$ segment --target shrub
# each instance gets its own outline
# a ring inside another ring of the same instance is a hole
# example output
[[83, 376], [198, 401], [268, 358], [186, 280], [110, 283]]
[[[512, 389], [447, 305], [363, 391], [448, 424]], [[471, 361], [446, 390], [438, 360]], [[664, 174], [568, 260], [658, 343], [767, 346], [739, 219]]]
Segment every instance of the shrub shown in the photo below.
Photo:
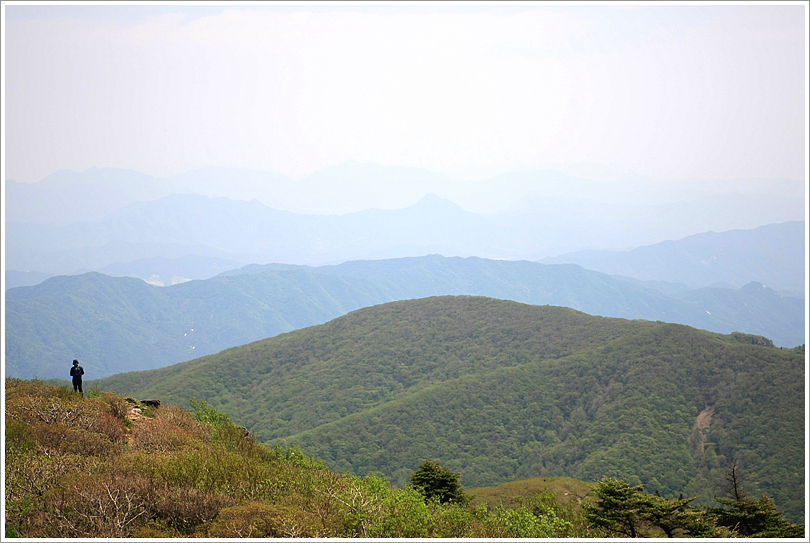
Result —
[[223, 509], [207, 531], [207, 537], [218, 538], [242, 538], [289, 537], [319, 537], [317, 531], [313, 529], [313, 516], [294, 506], [281, 506], [252, 502], [245, 505]]
[[[119, 451], [121, 447], [109, 439], [109, 435], [105, 434], [79, 430], [61, 425], [48, 425], [39, 423], [33, 425], [33, 429], [37, 443], [46, 454], [72, 454], [86, 457], [91, 456], [109, 456]], [[112, 418], [114, 426], [107, 430], [115, 435], [120, 424]], [[103, 426], [105, 421], [97, 423]]]
[[451, 504], [442, 505], [434, 501], [430, 505], [435, 520], [433, 537], [452, 538], [459, 538], [466, 537], [483, 538], [492, 537], [487, 530], [487, 525], [481, 520], [486, 518], [487, 511], [485, 506], [471, 507], [463, 507]]
[[101, 399], [105, 402], [109, 408], [109, 413], [114, 417], [123, 422], [124, 421], [128, 420], [129, 404], [125, 399], [111, 392], [105, 392], [101, 394]]
[[154, 418], [176, 426], [191, 433], [198, 439], [207, 440], [209, 436], [209, 432], [205, 425], [197, 421], [193, 415], [176, 405], [165, 405], [156, 411]]
[[193, 397], [188, 401], [193, 408], [196, 421], [206, 424], [210, 424], [216, 427], [233, 425], [232, 421], [225, 413], [218, 410], [214, 407], [209, 405], [206, 401], [202, 400], [198, 401]]
[[23, 421], [9, 421], [5, 428], [6, 450], [6, 454], [10, 453], [18, 452], [22, 453], [27, 451], [32, 450], [36, 447], [35, 436], [31, 425]]
[[39, 532], [48, 537], [101, 537], [114, 538], [127, 537], [137, 525], [145, 523], [150, 507], [150, 498], [153, 494], [151, 485], [147, 479], [136, 474], [114, 474], [107, 471], [93, 475], [82, 474], [65, 480], [65, 485], [52, 491], [44, 497], [44, 503], [47, 517], [40, 520]]
[[562, 503], [555, 492], [549, 489], [544, 489], [539, 493], [535, 492], [530, 498], [515, 497], [516, 503], [525, 507], [538, 517], [551, 517], [563, 522], [555, 522], [556, 529], [553, 537], [565, 538], [574, 537], [591, 537], [604, 535], [589, 525], [585, 519], [583, 513], [577, 511], [576, 505], [572, 502]]
[[97, 398], [102, 396], [102, 391], [99, 390], [96, 386], [92, 386], [89, 390], [87, 394], [87, 397], [92, 399]]
[[132, 530], [131, 537], [139, 539], [172, 538], [178, 538], [182, 535], [177, 530], [167, 525], [165, 521], [149, 518], [144, 525], [138, 526]]
[[108, 438], [113, 443], [123, 443], [126, 430], [123, 421], [111, 414], [105, 412], [92, 421], [88, 430], [97, 433], [102, 434]]
[[46, 396], [51, 394], [52, 387], [47, 385], [40, 379], [25, 380], [17, 378], [8, 377], [5, 379], [6, 393], [6, 399], [14, 398], [16, 396]]
[[129, 439], [130, 450], [161, 453], [166, 453], [194, 443], [197, 436], [173, 423], [161, 418], [155, 419], [135, 425]]
[[407, 488], [402, 490], [388, 491], [382, 500], [381, 506], [381, 519], [368, 530], [368, 536], [373, 537], [422, 538], [431, 536], [434, 530], [435, 521], [429, 506], [425, 502], [423, 495], [418, 491], [412, 488]]
[[68, 474], [89, 469], [99, 464], [99, 459], [72, 454], [54, 454], [48, 455], [40, 454], [36, 449], [12, 454], [6, 454], [5, 473], [6, 503], [41, 496], [56, 485], [61, 478]]
[[79, 400], [82, 397], [80, 393], [69, 388], [65, 386], [59, 387], [53, 387], [51, 391], [51, 396], [62, 400], [75, 401]]
[[49, 396], [30, 395], [18, 397], [12, 403], [7, 395], [6, 402], [6, 416], [14, 420], [21, 420], [29, 423], [40, 422], [48, 424], [60, 424], [76, 428], [88, 428], [95, 417], [99, 412], [94, 411], [91, 405], [84, 404], [79, 400], [70, 399], [66, 400]]
[[560, 533], [564, 533], [571, 526], [570, 522], [558, 518], [551, 512], [545, 515], [539, 516], [523, 506], [516, 508], [507, 508], [499, 507], [487, 517], [487, 522], [490, 533], [489, 537], [524, 538], [542, 538], [557, 537]]
[[217, 445], [208, 445], [197, 448], [188, 448], [177, 454], [173, 454], [162, 457], [152, 457], [148, 465], [141, 468], [154, 476], [167, 481], [170, 485], [192, 487], [208, 491], [226, 492], [237, 495], [244, 490], [244, 483], [249, 477], [245, 466], [254, 466], [253, 461]]
[[216, 518], [221, 509], [235, 505], [235, 498], [220, 492], [203, 490], [185, 486], [175, 488], [165, 488], [158, 493], [156, 503], [153, 504], [155, 516], [166, 523], [166, 525], [182, 534], [191, 534], [200, 526]]

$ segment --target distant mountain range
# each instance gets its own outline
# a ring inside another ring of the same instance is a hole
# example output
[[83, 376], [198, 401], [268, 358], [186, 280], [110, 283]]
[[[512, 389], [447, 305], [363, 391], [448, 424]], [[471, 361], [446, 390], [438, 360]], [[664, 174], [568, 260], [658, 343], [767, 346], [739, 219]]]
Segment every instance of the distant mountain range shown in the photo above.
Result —
[[595, 317], [562, 307], [528, 305], [482, 297], [452, 296], [395, 302], [362, 309], [325, 323], [166, 368], [121, 374], [84, 384], [128, 395], [184, 405], [193, 397], [205, 401], [247, 427], [258, 440], [299, 445], [305, 454], [324, 459], [330, 468], [360, 474], [381, 473], [396, 485], [406, 485], [412, 466], [425, 459], [438, 459], [463, 475], [463, 484], [474, 487], [537, 476], [567, 476], [595, 482], [604, 477], [626, 478], [631, 485], [644, 484], [646, 491], [670, 497], [699, 495], [708, 502], [733, 458], [745, 468], [745, 487], [753, 497], [765, 492], [797, 522], [804, 516], [805, 403], [804, 350], [777, 349], [762, 337], [739, 334], [721, 335], [675, 324]]
[[803, 298], [806, 275], [804, 267], [806, 241], [804, 220], [763, 226], [752, 230], [735, 230], [719, 233], [711, 232], [698, 234], [675, 241], [668, 241], [627, 251], [584, 251], [545, 258], [539, 262], [550, 264], [576, 264], [595, 271], [639, 279], [683, 283], [692, 288], [711, 286], [738, 288], [756, 278], [771, 288]]
[[[503, 173], [481, 181], [459, 181], [422, 168], [388, 166], [348, 161], [294, 180], [276, 173], [238, 168], [207, 167], [166, 178], [158, 178], [132, 170], [113, 168], [93, 168], [80, 172], [66, 170], [58, 171], [35, 183], [22, 183], [6, 179], [7, 221], [13, 223], [58, 224], [98, 220], [118, 209], [139, 201], [153, 201], [172, 194], [194, 194], [250, 201], [255, 199], [272, 208], [300, 214], [340, 215], [371, 209], [400, 209], [411, 205], [430, 192], [451, 200], [470, 212], [485, 214], [501, 212], [535, 199], [551, 202], [601, 202], [620, 210], [627, 203], [646, 205], [670, 203], [675, 217], [701, 224], [707, 219], [716, 225], [705, 229], [695, 224], [695, 231], [713, 229], [750, 228], [752, 222], [761, 224], [803, 218], [804, 183], [800, 180], [768, 180], [756, 179], [725, 181], [697, 180], [667, 183], [625, 174], [608, 181], [596, 181], [583, 174], [572, 175], [549, 169], [521, 172]], [[701, 211], [691, 205], [700, 201], [719, 203], [712, 197], [737, 195], [737, 202], [750, 207], [750, 213], [736, 217], [737, 227], [723, 224], [736, 210], [716, 206], [703, 218], [692, 212]], [[778, 205], [779, 213], [772, 211]]]
[[[71, 274], [157, 258], [205, 257], [245, 264], [279, 262], [313, 265], [333, 264], [351, 260], [389, 258], [430, 254], [533, 260], [584, 249], [628, 249], [708, 231], [723, 231], [804, 218], [804, 185], [799, 181], [700, 182], [671, 184], [629, 177], [612, 183], [591, 181], [549, 170], [504, 174], [480, 182], [460, 182], [426, 170], [347, 162], [295, 181], [271, 173], [210, 167], [162, 180], [129, 170], [93, 169], [79, 173], [62, 170], [32, 185], [6, 181], [6, 270], [18, 272], [14, 278], [31, 283], [39, 272], [51, 275]], [[194, 273], [167, 274], [155, 269], [147, 277], [157, 275], [163, 284], [172, 284], [172, 277], [194, 278]]]
[[156, 287], [134, 278], [115, 278], [94, 272], [76, 276], [57, 276], [32, 287], [20, 287], [6, 291], [6, 375], [18, 377], [61, 377], [67, 372], [65, 361], [79, 358], [90, 376], [97, 377], [130, 371], [162, 367], [307, 326], [322, 323], [359, 308], [391, 301], [441, 295], [480, 295], [534, 304], [547, 304], [571, 307], [593, 315], [674, 322], [723, 333], [736, 331], [764, 335], [780, 346], [791, 347], [804, 343], [805, 318], [802, 300], [783, 296], [759, 283], [751, 283], [738, 290], [709, 288], [692, 290], [668, 283], [668, 293], [639, 281], [614, 277], [572, 265], [547, 265], [525, 261], [505, 261], [474, 258], [430, 256], [374, 261], [354, 261], [334, 266], [252, 265], [205, 280], [190, 281], [168, 287]]
[[103, 221], [59, 225], [7, 224], [6, 267], [11, 270], [33, 270], [57, 274], [72, 273], [78, 269], [94, 270], [119, 262], [129, 253], [131, 260], [157, 256], [170, 258], [184, 253], [177, 248], [184, 247], [187, 254], [253, 263], [283, 262], [298, 264], [319, 264], [361, 258], [375, 259], [440, 253], [452, 256], [497, 256], [517, 249], [498, 246], [508, 241], [488, 219], [465, 211], [451, 202], [429, 195], [410, 207], [399, 210], [369, 210], [347, 215], [300, 215], [272, 209], [256, 201], [248, 202], [194, 195], [172, 195], [153, 202], [140, 202], [114, 212]]

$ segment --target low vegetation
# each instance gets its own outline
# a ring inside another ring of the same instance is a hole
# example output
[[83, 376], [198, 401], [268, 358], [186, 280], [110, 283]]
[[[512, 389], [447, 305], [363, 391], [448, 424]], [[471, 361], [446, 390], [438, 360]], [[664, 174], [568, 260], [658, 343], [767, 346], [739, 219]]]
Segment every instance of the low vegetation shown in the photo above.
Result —
[[214, 537], [565, 537], [579, 535], [570, 522], [557, 518], [552, 510], [535, 511], [528, 507], [508, 508], [469, 507], [464, 499], [444, 501], [426, 496], [423, 487], [392, 488], [384, 478], [371, 474], [362, 477], [332, 472], [319, 461], [306, 456], [295, 448], [270, 447], [254, 442], [249, 433], [203, 401], [192, 400], [193, 413], [169, 404], [137, 413], [138, 403], [108, 392], [93, 391], [86, 398], [65, 388], [10, 378], [6, 380], [6, 537]]
[[[525, 498], [513, 495], [508, 505], [484, 503], [461, 487], [460, 475], [434, 461], [424, 461], [412, 475], [412, 483], [398, 490], [377, 474], [359, 476], [334, 472], [294, 447], [271, 447], [255, 442], [249, 433], [216, 408], [192, 398], [190, 413], [175, 405], [147, 406], [136, 400], [91, 388], [86, 399], [68, 388], [7, 377], [5, 384], [6, 459], [5, 537], [115, 538], [198, 537], [223, 538], [258, 537], [444, 537], [499, 538], [524, 537], [603, 537], [622, 533], [611, 519], [622, 518], [622, 507], [638, 511], [637, 502], [652, 503], [674, 515], [688, 515], [695, 523], [669, 522], [646, 512], [637, 524], [638, 534], [667, 530], [667, 535], [739, 535], [800, 536], [805, 527], [788, 523], [764, 496], [759, 502], [747, 499], [738, 483], [729, 501], [714, 509], [691, 510], [687, 500], [674, 501], [652, 496], [621, 481], [606, 479], [592, 486], [590, 495], [567, 501], [548, 489]], [[740, 531], [748, 518], [764, 518], [750, 533]], [[631, 493], [636, 502], [612, 499], [611, 495]]]

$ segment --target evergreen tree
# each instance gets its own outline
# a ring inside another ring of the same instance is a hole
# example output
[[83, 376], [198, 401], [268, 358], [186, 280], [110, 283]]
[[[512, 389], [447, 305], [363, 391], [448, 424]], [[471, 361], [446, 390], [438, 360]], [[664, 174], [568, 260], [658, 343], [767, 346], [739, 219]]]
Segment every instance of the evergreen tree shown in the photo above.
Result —
[[643, 492], [643, 485], [632, 487], [624, 480], [605, 478], [594, 487], [593, 492], [597, 499], [594, 505], [585, 505], [586, 518], [594, 525], [607, 529], [612, 534], [631, 537], [647, 537], [653, 535], [657, 527], [668, 537], [681, 537], [696, 521], [695, 512], [687, 505], [696, 498], [667, 499], [658, 495], [651, 495]]
[[410, 479], [410, 486], [420, 491], [425, 497], [426, 502], [436, 497], [440, 503], [454, 503], [465, 504], [469, 501], [460, 482], [460, 473], [456, 473], [442, 465], [437, 461], [426, 460], [420, 464], [419, 469], [412, 473]]
[[694, 522], [693, 517], [693, 513], [687, 505], [697, 497], [686, 499], [681, 498], [677, 499], [666, 499], [657, 494], [655, 495], [645, 495], [646, 502], [640, 512], [640, 516], [651, 524], [661, 529], [669, 538], [682, 536], [684, 531]]
[[747, 498], [740, 501], [724, 498], [715, 498], [715, 500], [727, 507], [708, 507], [707, 511], [717, 525], [728, 527], [744, 537], [767, 538], [796, 538], [803, 537], [805, 532], [804, 524], [792, 524], [776, 508], [774, 504], [764, 493], [761, 498], [755, 501]]
[[668, 537], [701, 537], [724, 538], [728, 537], [793, 538], [803, 537], [805, 532], [804, 524], [791, 524], [777, 508], [766, 494], [756, 501], [749, 498], [742, 487], [739, 467], [734, 463], [729, 468], [726, 475], [727, 486], [723, 487], [729, 498], [715, 498], [723, 507], [690, 508], [688, 504], [696, 498], [667, 499], [658, 495], [645, 494], [642, 485], [632, 487], [624, 480], [605, 478], [594, 486], [592, 492], [596, 499], [593, 503], [584, 505], [585, 517], [594, 526], [601, 527], [613, 535], [628, 537], [649, 537], [657, 535], [656, 529], [660, 529]]
[[718, 526], [725, 527], [745, 537], [772, 538], [797, 537], [804, 537], [804, 524], [793, 524], [784, 518], [783, 513], [778, 511], [768, 496], [763, 494], [759, 500], [753, 500], [748, 497], [742, 485], [741, 471], [736, 460], [729, 465], [725, 476], [726, 484], [723, 489], [728, 497], [724, 498], [715, 497], [715, 500], [725, 507], [706, 507], [706, 514]]
[[648, 503], [642, 485], [631, 487], [624, 479], [620, 480], [605, 477], [595, 485], [592, 492], [596, 498], [595, 504], [586, 504], [584, 508], [586, 518], [592, 525], [604, 528], [611, 534], [629, 537], [637, 537], [642, 536], [643, 513]]

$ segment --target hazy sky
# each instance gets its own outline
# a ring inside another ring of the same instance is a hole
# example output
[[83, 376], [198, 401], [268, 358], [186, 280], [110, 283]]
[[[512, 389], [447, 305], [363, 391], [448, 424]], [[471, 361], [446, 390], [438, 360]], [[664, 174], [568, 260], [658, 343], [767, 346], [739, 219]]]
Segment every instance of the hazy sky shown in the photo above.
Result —
[[213, 5], [16, 5], [4, 2], [5, 179], [33, 182], [59, 169], [83, 170], [92, 166], [129, 168], [161, 177], [211, 165], [269, 170], [296, 178], [347, 160], [428, 168], [460, 179], [481, 179], [503, 172], [574, 163], [598, 163], [662, 178], [805, 178], [807, 3], [752, 5], [467, 5]]

